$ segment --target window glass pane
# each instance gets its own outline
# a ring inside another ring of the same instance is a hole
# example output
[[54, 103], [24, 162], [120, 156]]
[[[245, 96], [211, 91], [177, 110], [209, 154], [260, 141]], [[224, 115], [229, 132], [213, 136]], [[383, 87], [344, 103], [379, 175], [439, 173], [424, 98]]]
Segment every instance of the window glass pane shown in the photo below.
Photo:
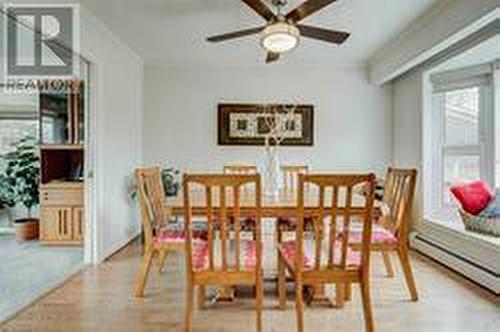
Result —
[[[37, 128], [37, 120], [10, 120], [2, 119], [0, 122], [0, 155], [3, 155], [11, 151], [11, 145], [16, 141], [25, 136], [30, 135], [36, 138]], [[0, 160], [0, 169], [3, 169], [4, 166], [1, 157]]]
[[63, 138], [62, 138], [58, 135], [61, 131], [55, 130], [56, 128], [57, 127], [53, 124], [57, 121], [55, 118], [49, 117], [43, 117], [42, 120], [42, 131], [43, 143], [55, 143], [64, 142]]
[[452, 186], [459, 183], [468, 182], [480, 179], [480, 160], [479, 156], [455, 156], [457, 155], [450, 156], [444, 155], [444, 186], [443, 195], [444, 203], [449, 204], [453, 201], [449, 191]]
[[479, 88], [477, 87], [452, 91], [445, 93], [445, 144], [448, 146], [478, 144], [479, 103]]
[[36, 137], [37, 124], [37, 120], [5, 120], [1, 119], [0, 122], [0, 156], [11, 151], [11, 144], [21, 138], [30, 135]]

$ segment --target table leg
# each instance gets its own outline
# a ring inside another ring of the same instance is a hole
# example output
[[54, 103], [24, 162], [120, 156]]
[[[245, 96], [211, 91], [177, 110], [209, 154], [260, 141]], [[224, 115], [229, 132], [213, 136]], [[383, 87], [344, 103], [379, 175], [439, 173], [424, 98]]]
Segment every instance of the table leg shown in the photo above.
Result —
[[233, 286], [225, 286], [220, 288], [220, 293], [217, 298], [216, 300], [222, 302], [230, 302], [234, 301], [235, 295], [235, 287]]
[[312, 305], [326, 305], [330, 307], [339, 307], [338, 303], [334, 300], [337, 300], [331, 298], [326, 295], [325, 286], [324, 284], [320, 284], [316, 285], [312, 285], [311, 287], [312, 293], [309, 304]]

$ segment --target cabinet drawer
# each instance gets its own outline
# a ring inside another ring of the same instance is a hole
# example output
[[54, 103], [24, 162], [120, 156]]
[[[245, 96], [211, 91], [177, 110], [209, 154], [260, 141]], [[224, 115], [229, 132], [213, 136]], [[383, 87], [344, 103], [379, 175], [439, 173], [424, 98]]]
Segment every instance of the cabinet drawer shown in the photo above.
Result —
[[83, 196], [83, 191], [79, 190], [71, 189], [72, 190], [64, 189], [49, 189], [40, 191], [40, 204], [47, 206], [79, 206], [83, 205], [84, 201]]

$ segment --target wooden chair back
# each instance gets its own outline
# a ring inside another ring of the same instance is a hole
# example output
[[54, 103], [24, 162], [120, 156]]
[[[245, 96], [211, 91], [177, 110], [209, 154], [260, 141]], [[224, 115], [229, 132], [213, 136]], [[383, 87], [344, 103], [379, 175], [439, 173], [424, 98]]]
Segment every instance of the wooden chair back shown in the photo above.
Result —
[[387, 173], [384, 192], [383, 201], [389, 207], [389, 214], [388, 218], [384, 218], [383, 226], [391, 230], [400, 238], [407, 238], [409, 223], [411, 219], [412, 207], [416, 181], [417, 171], [414, 169], [403, 169], [390, 167]]
[[[329, 175], [307, 175], [299, 174], [298, 203], [298, 226], [296, 230], [297, 247], [295, 261], [295, 267], [298, 272], [303, 271], [304, 219], [308, 215], [313, 217], [314, 229], [314, 262], [313, 271], [320, 272], [327, 270], [347, 270], [348, 241], [351, 219], [362, 220], [361, 268], [368, 268], [369, 264], [371, 231], [372, 231], [372, 213], [374, 200], [375, 174]], [[362, 205], [353, 205], [353, 188], [360, 185], [366, 185], [367, 193]], [[318, 202], [316, 206], [305, 206], [306, 198], [304, 187], [309, 184], [311, 189], [318, 189]], [[329, 221], [329, 235], [324, 237], [324, 227]], [[338, 213], [340, 207], [343, 214]]]
[[[239, 272], [243, 266], [240, 260], [241, 246], [240, 248], [241, 238], [240, 234], [241, 228], [241, 219], [250, 217], [255, 220], [256, 248], [256, 269], [260, 270], [262, 265], [261, 222], [261, 184], [260, 175], [224, 175], [220, 174], [214, 175], [208, 174], [202, 175], [184, 174], [183, 186], [186, 235], [186, 247], [188, 258], [188, 271], [194, 272], [192, 252], [193, 245], [191, 203], [192, 186], [202, 186], [205, 192], [205, 215], [207, 226], [208, 262], [207, 271], [223, 273]], [[243, 201], [241, 195], [242, 187], [254, 186], [254, 196], [252, 200], [246, 195]], [[215, 256], [215, 248], [217, 244], [220, 249], [220, 257]], [[229, 229], [231, 223], [233, 230]], [[230, 246], [232, 246], [232, 250], [230, 254]], [[234, 253], [234, 257], [228, 256]], [[219, 263], [215, 259], [219, 257]]]
[[282, 165], [281, 168], [283, 179], [283, 190], [295, 191], [298, 187], [298, 174], [307, 174], [309, 169], [307, 165]]
[[155, 231], [164, 223], [168, 222], [168, 210], [164, 207], [165, 196], [161, 174], [161, 169], [158, 165], [151, 167], [143, 167], [135, 169], [136, 191], [140, 209], [141, 219], [146, 244], [151, 244]]
[[223, 170], [224, 174], [247, 175], [253, 175], [258, 173], [257, 168], [257, 166], [252, 164], [227, 164], [223, 166]]

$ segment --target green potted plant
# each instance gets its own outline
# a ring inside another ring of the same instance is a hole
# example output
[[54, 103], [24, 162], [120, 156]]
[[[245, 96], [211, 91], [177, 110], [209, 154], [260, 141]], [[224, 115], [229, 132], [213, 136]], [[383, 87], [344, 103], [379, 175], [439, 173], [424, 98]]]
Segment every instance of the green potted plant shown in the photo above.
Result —
[[36, 140], [33, 136], [29, 135], [20, 139], [12, 144], [12, 151], [3, 156], [6, 162], [5, 174], [6, 178], [6, 182], [9, 186], [13, 198], [13, 202], [17, 204], [22, 204], [26, 209], [27, 213], [27, 217], [15, 220], [16, 239], [21, 240], [28, 240], [38, 238], [39, 232], [39, 219], [32, 216], [32, 210], [39, 202], [39, 192], [38, 188], [39, 182], [39, 159], [36, 147]]
[[161, 175], [164, 188], [166, 197], [174, 197], [177, 195], [180, 188], [180, 174], [179, 170], [172, 168], [161, 169]]
[[[166, 197], [173, 197], [177, 196], [181, 186], [180, 179], [180, 171], [173, 168], [165, 168], [161, 170], [161, 177]], [[131, 198], [135, 200], [136, 194], [136, 185], [135, 180], [132, 176], [129, 186], [129, 193]]]
[[9, 216], [9, 226], [10, 224], [10, 217], [9, 210], [7, 210], [15, 205], [14, 197], [14, 194], [8, 178], [5, 174], [0, 174], [0, 212], [5, 213]]

